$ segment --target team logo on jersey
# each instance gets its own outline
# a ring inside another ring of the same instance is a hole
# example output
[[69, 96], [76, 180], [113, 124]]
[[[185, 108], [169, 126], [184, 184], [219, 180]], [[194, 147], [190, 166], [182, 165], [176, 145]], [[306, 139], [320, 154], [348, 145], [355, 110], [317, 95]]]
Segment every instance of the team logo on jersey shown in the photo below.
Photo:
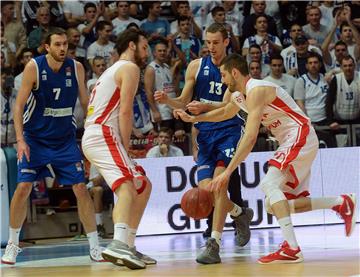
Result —
[[48, 80], [47, 79], [47, 74], [46, 70], [43, 70], [41, 73], [42, 77], [40, 78], [44, 81]]
[[66, 87], [71, 87], [72, 85], [72, 80], [70, 79], [66, 79]]
[[77, 162], [75, 165], [77, 171], [79, 172], [83, 171], [82, 163], [81, 162]]
[[71, 76], [71, 67], [67, 67], [65, 68], [66, 76]]
[[204, 69], [204, 76], [208, 76], [209, 74], [209, 66], [205, 66]]

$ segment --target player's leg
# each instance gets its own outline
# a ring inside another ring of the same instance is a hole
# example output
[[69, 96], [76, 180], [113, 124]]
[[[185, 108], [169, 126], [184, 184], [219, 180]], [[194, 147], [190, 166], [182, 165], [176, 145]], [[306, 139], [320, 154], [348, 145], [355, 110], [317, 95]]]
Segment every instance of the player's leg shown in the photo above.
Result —
[[97, 231], [99, 236], [103, 238], [107, 237], [106, 236], [106, 231], [104, 227], [102, 216], [103, 208], [103, 197], [104, 189], [101, 185], [97, 185], [90, 188], [89, 191], [90, 195], [93, 200], [94, 205], [95, 217]]

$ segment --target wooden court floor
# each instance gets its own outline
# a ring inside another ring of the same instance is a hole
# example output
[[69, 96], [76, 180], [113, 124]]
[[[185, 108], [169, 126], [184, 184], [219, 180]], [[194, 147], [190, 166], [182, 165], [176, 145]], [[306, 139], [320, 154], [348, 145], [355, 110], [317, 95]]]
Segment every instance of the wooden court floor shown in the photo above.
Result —
[[[297, 227], [296, 231], [299, 243], [302, 249], [305, 260], [302, 264], [291, 264], [261, 265], [256, 263], [257, 258], [271, 251], [276, 250], [281, 241], [281, 229], [261, 229], [253, 230], [251, 240], [247, 246], [242, 248], [235, 246], [233, 231], [224, 232], [221, 253], [222, 263], [215, 265], [200, 265], [195, 262], [196, 252], [205, 243], [200, 233], [191, 234], [153, 236], [137, 237], [137, 246], [140, 251], [150, 255], [158, 260], [158, 265], [149, 266], [145, 269], [133, 271], [124, 267], [118, 267], [109, 263], [97, 263], [91, 262], [87, 254], [88, 248], [86, 241], [82, 242], [70, 242], [66, 241], [60, 242], [40, 242], [33, 246], [27, 247], [20, 254], [16, 266], [1, 265], [1, 275], [7, 277], [28, 276], [61, 277], [74, 276], [78, 277], [93, 276], [102, 276], [106, 277], [121, 276], [238, 276], [360, 276], [360, 247], [359, 243], [360, 233], [360, 227], [358, 223], [352, 237], [348, 238], [344, 237], [344, 225], [315, 226], [307, 227]], [[101, 244], [105, 245], [109, 242], [105, 240]]]

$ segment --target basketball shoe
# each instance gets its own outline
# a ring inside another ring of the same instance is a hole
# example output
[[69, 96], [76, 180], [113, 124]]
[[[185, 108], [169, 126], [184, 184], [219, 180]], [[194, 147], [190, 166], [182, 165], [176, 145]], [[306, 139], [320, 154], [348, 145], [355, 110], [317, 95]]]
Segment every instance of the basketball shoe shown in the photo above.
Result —
[[236, 241], [239, 246], [244, 246], [249, 242], [251, 235], [250, 228], [250, 224], [254, 214], [253, 210], [250, 208], [243, 208], [244, 210], [239, 216], [235, 217], [231, 216], [235, 223], [235, 233]]
[[117, 240], [113, 240], [106, 248], [102, 253], [102, 257], [106, 260], [111, 262], [116, 265], [120, 266], [124, 265], [131, 269], [143, 269], [147, 266], [146, 265], [141, 259], [134, 255], [134, 252], [130, 249], [128, 245], [122, 242]]
[[340, 196], [344, 199], [341, 205], [337, 205], [332, 208], [334, 211], [338, 213], [340, 217], [344, 220], [345, 226], [345, 232], [346, 236], [350, 236], [353, 232], [356, 221], [356, 212], [355, 214], [356, 208], [356, 195], [352, 193], [343, 195]]
[[209, 238], [206, 243], [206, 245], [204, 251], [199, 254], [196, 259], [197, 262], [203, 264], [210, 264], [221, 263], [221, 258], [220, 260], [219, 252], [220, 248], [218, 244], [214, 238]]
[[268, 255], [258, 259], [258, 263], [263, 264], [284, 263], [299, 263], [303, 261], [303, 256], [299, 247], [296, 249], [291, 249], [287, 241], [285, 241], [280, 245], [280, 249], [277, 251]]
[[16, 258], [18, 254], [22, 251], [20, 247], [19, 247], [15, 244], [11, 242], [9, 242], [6, 247], [5, 252], [1, 259], [1, 263], [5, 264], [9, 264], [12, 265], [16, 263]]
[[103, 247], [97, 246], [98, 247], [91, 248], [90, 251], [90, 258], [92, 261], [99, 262], [107, 262], [102, 256], [101, 254], [104, 249]]
[[141, 260], [147, 265], [153, 265], [157, 263], [158, 262], [154, 259], [136, 250], [136, 249], [135, 245], [134, 247], [130, 247], [130, 249], [134, 254], [137, 257]]

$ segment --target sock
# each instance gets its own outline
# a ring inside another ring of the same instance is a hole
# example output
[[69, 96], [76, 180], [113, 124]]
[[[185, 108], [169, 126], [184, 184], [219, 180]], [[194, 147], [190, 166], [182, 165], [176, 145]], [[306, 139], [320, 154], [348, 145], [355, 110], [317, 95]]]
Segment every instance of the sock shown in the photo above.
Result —
[[220, 247], [221, 244], [221, 241], [222, 233], [216, 231], [212, 231], [211, 234], [211, 238], [214, 238]]
[[238, 205], [234, 203], [233, 209], [230, 211], [230, 215], [234, 217], [235, 217], [239, 216], [242, 212], [242, 208], [238, 206]]
[[134, 242], [135, 242], [136, 235], [137, 229], [129, 228], [128, 235], [128, 246], [131, 248], [135, 246]]
[[96, 225], [102, 225], [103, 223], [102, 217], [102, 213], [95, 213], [96, 223]]
[[343, 198], [339, 196], [340, 197], [331, 197], [315, 198], [311, 198], [311, 202], [312, 210], [323, 209], [330, 209], [337, 205], [341, 205], [343, 201]]
[[15, 245], [19, 245], [19, 239], [21, 228], [13, 228], [9, 227], [9, 242], [11, 242], [15, 244]]
[[99, 246], [98, 235], [97, 231], [93, 231], [95, 232], [87, 233], [88, 242], [89, 240], [90, 249], [94, 248]]
[[295, 235], [293, 226], [290, 217], [285, 217], [277, 220], [281, 228], [284, 239], [286, 240], [292, 249], [296, 249], [298, 246], [298, 244]]
[[118, 240], [126, 244], [128, 244], [128, 237], [129, 227], [127, 224], [123, 223], [116, 223], [114, 226], [114, 240]]

